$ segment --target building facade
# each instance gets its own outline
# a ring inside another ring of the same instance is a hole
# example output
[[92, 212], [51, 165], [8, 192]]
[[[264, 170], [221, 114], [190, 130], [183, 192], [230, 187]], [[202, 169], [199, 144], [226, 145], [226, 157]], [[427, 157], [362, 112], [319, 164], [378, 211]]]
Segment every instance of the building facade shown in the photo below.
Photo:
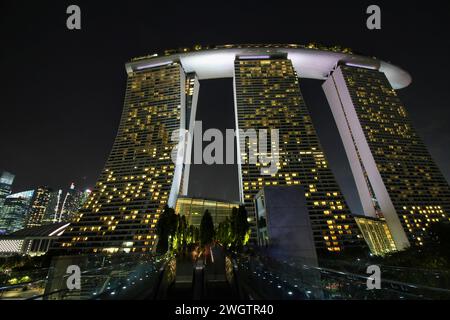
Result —
[[[251, 129], [256, 131], [278, 129], [279, 135], [279, 154], [276, 173], [270, 175], [262, 169], [262, 162], [251, 163], [250, 150], [255, 147], [253, 141], [242, 135], [238, 137], [240, 146], [239, 151], [246, 151], [239, 155], [239, 169], [241, 200], [245, 205], [254, 226], [255, 212], [253, 202], [255, 196], [264, 186], [293, 186], [304, 185], [316, 247], [336, 252], [347, 246], [361, 245], [357, 228], [326, 159], [299, 87], [299, 78], [291, 61], [284, 55], [238, 56], [235, 62], [235, 102], [237, 127], [243, 131]], [[258, 155], [262, 154], [265, 150], [258, 150]]]
[[70, 222], [75, 219], [77, 214], [87, 199], [92, 191], [88, 189], [84, 191], [76, 189], [74, 184], [72, 183], [69, 189], [66, 190], [60, 189], [56, 191], [52, 191], [50, 194], [49, 201], [46, 209], [44, 215], [42, 222], [44, 224], [56, 223], [61, 222]]
[[448, 221], [450, 209], [450, 190], [447, 182], [431, 157], [422, 141], [415, 130], [405, 108], [384, 72], [371, 68], [344, 63], [337, 67], [323, 85], [324, 90], [336, 121], [351, 166], [365, 214], [372, 217], [381, 217], [385, 219], [398, 250], [404, 249], [410, 245], [423, 245], [427, 238], [427, 229], [433, 223], [440, 221]]
[[49, 187], [38, 187], [35, 191], [33, 196], [29, 210], [27, 214], [26, 228], [37, 227], [41, 226], [43, 224], [43, 220], [45, 216], [45, 213], [49, 204], [50, 198], [52, 191]]
[[383, 256], [390, 253], [397, 251], [397, 248], [393, 239], [392, 235], [386, 222], [383, 218], [375, 218], [367, 216], [355, 216], [355, 220], [372, 254], [379, 256]]
[[13, 194], [6, 197], [3, 207], [2, 214], [0, 218], [0, 232], [3, 233], [9, 234], [18, 230], [23, 229], [26, 225], [28, 212], [29, 212], [34, 195], [35, 190], [30, 190]]
[[184, 215], [188, 224], [197, 227], [199, 227], [204, 213], [207, 209], [209, 211], [212, 217], [215, 228], [219, 223], [223, 222], [226, 218], [231, 216], [232, 210], [234, 208], [239, 208], [239, 203], [220, 201], [209, 199], [192, 198], [188, 197], [180, 196], [177, 201], [175, 212], [180, 215]]
[[156, 239], [155, 230], [156, 223], [166, 204], [174, 207], [181, 183], [182, 166], [177, 166], [172, 160], [172, 150], [178, 143], [172, 141], [172, 135], [178, 130], [185, 128], [185, 105], [186, 77], [182, 66], [177, 61], [161, 65], [147, 65], [130, 72], [128, 78], [123, 112], [116, 139], [104, 169], [92, 193], [74, 221], [63, 235], [59, 247], [70, 251], [79, 250], [86, 252], [116, 252], [125, 249], [135, 252], [147, 252], [152, 249]]
[[305, 195], [304, 187], [297, 185], [295, 186], [271, 186], [263, 187], [257, 194], [254, 199], [257, 222], [257, 231], [258, 245], [269, 255], [281, 261], [293, 261], [311, 266], [318, 266], [317, 255], [309, 211]]
[[15, 176], [9, 172], [3, 171], [0, 177], [0, 217], [1, 215], [2, 208], [7, 196], [10, 195], [12, 187], [12, 186]]

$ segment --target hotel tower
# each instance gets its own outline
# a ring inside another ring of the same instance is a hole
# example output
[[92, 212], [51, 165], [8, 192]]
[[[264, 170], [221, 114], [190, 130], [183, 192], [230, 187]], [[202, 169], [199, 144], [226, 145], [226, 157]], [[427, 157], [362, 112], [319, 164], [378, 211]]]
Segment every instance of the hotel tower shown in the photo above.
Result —
[[172, 161], [172, 149], [178, 144], [172, 141], [172, 136], [176, 130], [184, 129], [186, 120], [186, 95], [190, 93], [190, 81], [179, 62], [171, 62], [162, 65], [144, 66], [128, 73], [128, 77], [123, 111], [116, 139], [109, 157], [93, 191], [75, 220], [66, 231], [62, 238], [61, 247], [71, 250], [80, 250], [90, 252], [115, 252], [119, 251], [132, 252], [145, 252], [152, 249], [156, 239], [155, 230], [156, 223], [166, 204], [173, 206], [180, 190], [182, 167]]
[[[242, 130], [279, 129], [279, 160], [276, 174], [261, 174], [261, 163], [252, 164], [249, 160], [248, 151], [240, 156], [241, 161], [239, 170], [242, 201], [245, 205], [250, 217], [255, 217], [254, 197], [265, 186], [276, 186], [303, 185], [307, 202], [316, 248], [325, 248], [331, 251], [341, 251], [344, 247], [358, 244], [356, 223], [352, 217], [327, 162], [299, 87], [299, 78], [290, 59], [283, 54], [261, 56], [241, 55], [236, 58], [234, 72], [237, 127]], [[241, 148], [243, 144], [249, 151], [251, 140], [239, 136]]]
[[329, 102], [349, 159], [365, 215], [385, 219], [398, 251], [412, 245], [422, 245], [428, 239], [427, 230], [431, 224], [440, 221], [448, 221], [450, 209], [450, 189], [445, 179], [434, 162], [414, 128], [404, 106], [384, 73], [372, 68], [350, 64], [342, 64], [335, 69], [323, 85], [324, 90]]

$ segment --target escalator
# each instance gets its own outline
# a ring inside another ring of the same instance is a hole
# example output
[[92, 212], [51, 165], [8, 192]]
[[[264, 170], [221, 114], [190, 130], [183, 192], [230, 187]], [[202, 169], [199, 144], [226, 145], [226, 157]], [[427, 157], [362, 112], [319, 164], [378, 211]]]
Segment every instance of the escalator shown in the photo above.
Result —
[[211, 248], [210, 255], [194, 260], [184, 257], [176, 257], [176, 270], [173, 282], [169, 284], [165, 296], [159, 298], [170, 300], [218, 300], [239, 299], [238, 291], [232, 277], [227, 275], [226, 260], [226, 255], [221, 247], [216, 246]]

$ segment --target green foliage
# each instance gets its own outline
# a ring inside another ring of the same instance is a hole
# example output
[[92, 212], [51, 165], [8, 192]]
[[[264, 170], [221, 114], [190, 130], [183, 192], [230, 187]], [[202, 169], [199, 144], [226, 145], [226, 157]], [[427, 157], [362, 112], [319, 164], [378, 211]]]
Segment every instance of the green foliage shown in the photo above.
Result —
[[189, 246], [199, 241], [199, 230], [193, 226], [188, 224], [185, 216], [176, 214], [173, 208], [166, 206], [163, 213], [161, 215], [156, 226], [156, 232], [159, 240], [156, 249], [158, 254], [164, 254], [170, 250], [174, 252], [186, 252]]
[[23, 276], [20, 278], [13, 278], [8, 280], [8, 284], [11, 285], [15, 285], [23, 283], [27, 283], [31, 281], [31, 278], [28, 276]]
[[216, 239], [223, 245], [238, 251], [242, 250], [243, 247], [248, 241], [250, 233], [250, 226], [247, 219], [247, 212], [244, 206], [240, 206], [239, 208], [233, 208], [230, 218], [228, 218], [219, 224], [217, 230], [217, 234]]
[[248, 215], [246, 210], [244, 206], [240, 206], [238, 210], [237, 211], [237, 215], [235, 215], [234, 227], [235, 237], [235, 244], [238, 250], [242, 249], [248, 239], [248, 234], [250, 230], [250, 226], [247, 219], [248, 219]]
[[157, 249], [156, 247], [157, 253], [162, 254], [166, 253], [169, 249], [169, 238], [172, 238], [175, 234], [177, 230], [178, 222], [178, 217], [175, 213], [174, 209], [170, 208], [166, 205], [163, 212], [160, 216], [156, 226], [156, 231], [158, 238]]
[[188, 225], [185, 215], [177, 215], [178, 218], [177, 223], [177, 228], [176, 232], [172, 238], [172, 250], [175, 252], [186, 252], [191, 245], [199, 241], [198, 233], [198, 229], [191, 225]]
[[228, 217], [218, 225], [216, 233], [216, 240], [221, 243], [224, 247], [230, 247], [233, 243], [233, 233], [231, 219]]
[[217, 230], [215, 230], [212, 216], [208, 210], [205, 211], [201, 221], [200, 229], [188, 224], [185, 216], [177, 215], [174, 210], [166, 206], [157, 223], [156, 230], [159, 240], [157, 246], [157, 253], [163, 254], [170, 250], [174, 252], [185, 252], [195, 244], [207, 245], [216, 240], [226, 247], [236, 250], [241, 250], [248, 240], [250, 233], [250, 227], [247, 218], [247, 212], [244, 206], [237, 208], [233, 208], [231, 215], [218, 225]]
[[193, 225], [189, 225], [191, 226], [188, 226], [187, 235], [187, 240], [188, 244], [197, 243], [199, 240], [199, 229], [193, 226]]

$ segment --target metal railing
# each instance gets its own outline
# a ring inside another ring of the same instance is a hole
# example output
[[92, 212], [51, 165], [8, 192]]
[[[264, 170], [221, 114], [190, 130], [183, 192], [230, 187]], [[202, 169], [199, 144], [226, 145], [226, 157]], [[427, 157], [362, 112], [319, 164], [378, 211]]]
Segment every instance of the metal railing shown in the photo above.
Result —
[[293, 262], [281, 261], [262, 256], [238, 256], [235, 261], [240, 286], [246, 289], [251, 298], [258, 299], [275, 299], [279, 300], [292, 299], [339, 299], [376, 300], [419, 299], [423, 300], [432, 299], [450, 299], [450, 290], [411, 283], [381, 278], [381, 288], [369, 290], [367, 284], [371, 279], [368, 274], [347, 272], [328, 268], [309, 266]]
[[[155, 296], [154, 291], [157, 290], [159, 278], [164, 265], [167, 261], [167, 257], [158, 257], [147, 255], [101, 256], [96, 256], [74, 257], [73, 261], [68, 257], [56, 257], [48, 271], [41, 279], [27, 283], [0, 287], [0, 299], [56, 300], [125, 299], [132, 299], [151, 298]], [[68, 290], [67, 281], [70, 274], [65, 273], [67, 265], [80, 263], [82, 261], [81, 275], [80, 279], [81, 289]]]

